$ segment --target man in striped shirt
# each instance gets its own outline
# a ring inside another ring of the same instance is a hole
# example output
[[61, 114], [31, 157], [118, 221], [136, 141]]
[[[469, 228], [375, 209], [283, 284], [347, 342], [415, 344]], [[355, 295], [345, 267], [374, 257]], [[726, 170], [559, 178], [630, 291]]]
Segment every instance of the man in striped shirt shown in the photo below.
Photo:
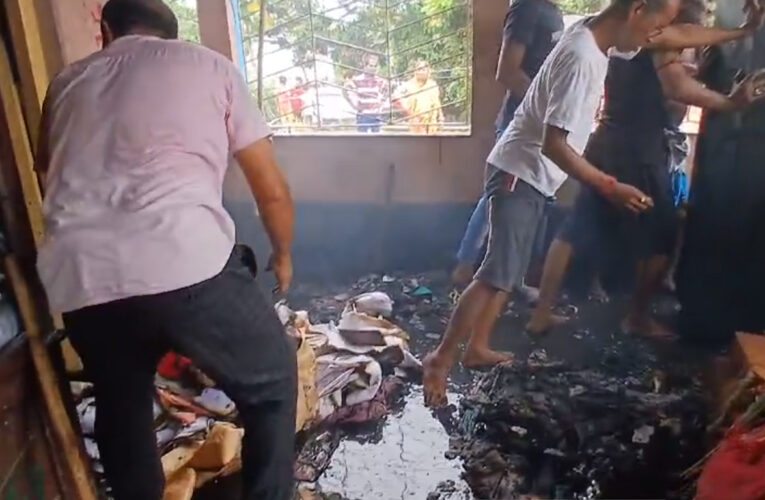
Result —
[[379, 133], [382, 122], [381, 116], [384, 100], [387, 96], [388, 88], [386, 80], [378, 76], [379, 64], [379, 55], [369, 53], [364, 58], [364, 71], [357, 75], [348, 83], [345, 94], [346, 98], [356, 111], [358, 131], [364, 133]]

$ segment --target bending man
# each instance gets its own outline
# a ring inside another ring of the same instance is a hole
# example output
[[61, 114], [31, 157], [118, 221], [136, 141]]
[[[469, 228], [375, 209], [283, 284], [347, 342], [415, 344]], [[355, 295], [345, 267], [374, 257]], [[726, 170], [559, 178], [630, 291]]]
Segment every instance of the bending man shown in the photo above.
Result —
[[[673, 122], [666, 100], [721, 111], [744, 110], [756, 98], [747, 85], [739, 86], [728, 96], [710, 90], [694, 79], [684, 63], [679, 50], [646, 50], [630, 61], [613, 59], [610, 64], [606, 85], [606, 100], [601, 120], [588, 145], [586, 155], [587, 159], [606, 173], [640, 188], [654, 201], [654, 208], [650, 212], [636, 216], [613, 206], [605, 197], [586, 186], [580, 191], [571, 215], [550, 248], [545, 264], [539, 303], [527, 327], [530, 334], [540, 335], [559, 322], [551, 313], [564, 275], [573, 252], [614, 254], [628, 252], [632, 261], [637, 261], [637, 284], [629, 312], [621, 324], [624, 332], [664, 338], [671, 337], [671, 332], [650, 318], [649, 310], [652, 299], [666, 273], [676, 242], [677, 222], [668, 167], [669, 155], [665, 132]], [[749, 2], [747, 22], [738, 30], [707, 30], [709, 46], [752, 34], [762, 22], [763, 7]], [[683, 0], [684, 4], [676, 22], [700, 24], [707, 11], [702, 0]]]
[[103, 7], [103, 50], [64, 69], [52, 82], [45, 99], [37, 164], [45, 189], [44, 212], [48, 235], [39, 253], [38, 269], [52, 309], [63, 313], [66, 329], [94, 386], [97, 407], [96, 438], [108, 483], [116, 500], [161, 500], [165, 483], [153, 428], [154, 378], [158, 361], [169, 349], [187, 355], [235, 401], [246, 432], [242, 448], [244, 499], [286, 500], [292, 496], [296, 390], [296, 356], [272, 307], [256, 283], [253, 251], [235, 245], [234, 224], [222, 205], [222, 184], [230, 152], [236, 157], [252, 189], [274, 250], [270, 263], [282, 291], [286, 291], [292, 278], [291, 253], [293, 210], [289, 189], [275, 160], [269, 130], [237, 68], [225, 58], [201, 46], [177, 41], [178, 23], [171, 10], [159, 0], [109, 0]]
[[456, 359], [460, 342], [470, 338], [462, 361], [467, 367], [488, 366], [511, 359], [510, 355], [490, 350], [489, 337], [496, 319], [512, 288], [520, 283], [528, 265], [536, 230], [548, 198], [554, 195], [569, 174], [622, 209], [638, 214], [650, 209], [653, 201], [645, 193], [602, 172], [582, 156], [601, 97], [608, 66], [608, 55], [615, 50], [624, 58], [632, 57], [641, 46], [662, 46], [666, 48], [680, 48], [686, 45], [706, 45], [710, 37], [709, 30], [696, 26], [682, 25], [666, 28], [679, 12], [679, 0], [612, 0], [611, 4], [597, 16], [585, 19], [570, 28], [545, 61], [530, 87], [513, 120], [490, 154], [486, 190], [489, 195], [490, 231], [486, 256], [474, 279], [460, 298], [440, 344], [424, 361], [424, 379], [426, 404], [439, 406], [445, 402], [446, 379]]
[[[507, 90], [495, 124], [498, 139], [510, 123], [532, 80], [563, 33], [564, 25], [561, 11], [554, 1], [546, 0], [513, 0], [505, 18], [502, 43], [497, 68], [496, 78]], [[479, 263], [489, 227], [487, 202], [488, 197], [484, 192], [472, 213], [457, 253], [458, 264], [453, 273], [453, 282], [462, 285], [469, 283], [475, 273], [475, 266]], [[516, 291], [523, 293], [529, 301], [536, 301], [537, 290], [520, 285]]]

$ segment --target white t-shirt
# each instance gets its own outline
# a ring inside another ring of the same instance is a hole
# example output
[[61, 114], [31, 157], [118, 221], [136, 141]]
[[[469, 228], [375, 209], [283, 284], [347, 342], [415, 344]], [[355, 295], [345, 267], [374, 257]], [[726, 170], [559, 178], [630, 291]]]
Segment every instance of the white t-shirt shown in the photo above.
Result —
[[568, 142], [577, 153], [582, 154], [592, 128], [601, 99], [608, 66], [608, 58], [598, 46], [591, 31], [582, 20], [569, 28], [546, 59], [530, 86], [512, 121], [495, 145], [487, 160], [489, 164], [516, 176], [547, 196], [553, 196], [567, 178], [565, 173], [541, 151], [545, 125], [551, 125], [569, 131]]

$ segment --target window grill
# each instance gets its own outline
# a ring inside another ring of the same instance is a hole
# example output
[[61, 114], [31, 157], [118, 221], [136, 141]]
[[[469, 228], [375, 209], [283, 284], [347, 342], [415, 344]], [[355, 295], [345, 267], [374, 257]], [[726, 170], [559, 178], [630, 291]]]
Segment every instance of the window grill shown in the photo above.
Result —
[[472, 70], [472, 0], [239, 0], [238, 16], [245, 75], [270, 125], [278, 134], [344, 134], [367, 133], [390, 134], [463, 135], [470, 134]]

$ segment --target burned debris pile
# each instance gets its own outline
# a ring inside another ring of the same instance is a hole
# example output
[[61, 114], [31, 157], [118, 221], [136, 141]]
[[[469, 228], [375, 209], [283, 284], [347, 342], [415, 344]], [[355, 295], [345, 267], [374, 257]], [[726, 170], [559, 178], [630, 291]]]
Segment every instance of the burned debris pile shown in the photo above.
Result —
[[617, 377], [603, 371], [577, 370], [563, 363], [529, 362], [497, 367], [480, 379], [462, 402], [458, 431], [451, 444], [450, 453], [464, 461], [467, 480], [477, 498], [492, 499], [516, 498], [526, 493], [548, 498], [671, 498], [674, 490], [680, 489], [679, 474], [702, 454], [705, 407], [697, 387], [693, 384], [683, 388], [666, 389], [659, 378]]
[[[298, 384], [296, 431], [302, 446], [295, 467], [295, 479], [302, 486], [314, 484], [327, 467], [345, 428], [383, 422], [405, 389], [406, 382], [418, 376], [422, 365], [409, 349], [410, 335], [395, 323], [394, 302], [385, 292], [373, 291], [383, 278], [367, 278], [351, 288], [351, 293], [325, 294], [312, 300], [310, 310], [292, 310], [284, 300], [275, 305], [276, 312], [296, 347]], [[233, 402], [188, 359], [175, 353], [169, 353], [160, 364], [155, 381], [156, 395], [154, 408], [155, 430], [168, 487], [165, 500], [188, 498], [194, 490], [239, 471], [243, 430], [239, 425], [237, 411]], [[87, 451], [93, 462], [94, 471], [100, 477], [103, 470], [95, 440], [95, 399], [91, 383], [74, 382], [72, 388]], [[385, 281], [398, 298], [407, 299], [402, 284], [388, 277]], [[429, 302], [432, 292], [415, 302]]]
[[451, 284], [447, 272], [433, 272], [416, 275], [394, 274], [372, 274], [361, 277], [349, 287], [343, 286], [334, 287], [326, 285], [299, 284], [291, 293], [291, 302], [310, 312], [312, 321], [323, 323], [331, 322], [341, 315], [349, 299], [360, 294], [381, 292], [387, 294], [395, 305], [390, 319], [411, 334], [414, 340], [438, 340], [448, 320], [457, 296]]

